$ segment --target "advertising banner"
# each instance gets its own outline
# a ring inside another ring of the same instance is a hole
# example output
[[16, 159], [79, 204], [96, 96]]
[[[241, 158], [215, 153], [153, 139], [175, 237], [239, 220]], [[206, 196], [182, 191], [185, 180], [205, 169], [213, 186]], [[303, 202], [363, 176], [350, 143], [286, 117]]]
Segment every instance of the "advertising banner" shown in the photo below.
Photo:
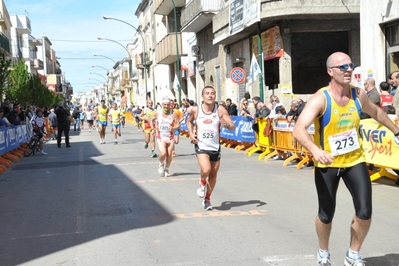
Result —
[[237, 141], [242, 142], [254, 143], [256, 139], [255, 134], [252, 128], [254, 121], [252, 118], [237, 116], [236, 116], [231, 117], [231, 118], [235, 124], [235, 130], [229, 130], [225, 128], [221, 128], [221, 132], [220, 135], [223, 139], [224, 138]]
[[366, 158], [366, 162], [371, 163], [389, 168], [399, 169], [399, 165], [397, 161], [399, 157], [399, 144], [395, 142], [395, 138], [396, 139], [391, 131], [385, 127], [381, 125], [373, 119], [365, 119], [361, 120], [360, 129], [360, 134], [363, 140], [362, 142], [363, 148], [365, 152]]
[[230, 4], [230, 10], [229, 8], [230, 13], [229, 30], [230, 36], [235, 34], [241, 31], [245, 28], [255, 23], [260, 21], [260, 0], [232, 0]]
[[[268, 30], [261, 33], [261, 40], [262, 50], [264, 57], [264, 61], [280, 57], [284, 55], [283, 44], [283, 40], [280, 33], [280, 29], [278, 25]], [[258, 54], [258, 46], [257, 35], [256, 35], [252, 37], [252, 51], [254, 54]]]

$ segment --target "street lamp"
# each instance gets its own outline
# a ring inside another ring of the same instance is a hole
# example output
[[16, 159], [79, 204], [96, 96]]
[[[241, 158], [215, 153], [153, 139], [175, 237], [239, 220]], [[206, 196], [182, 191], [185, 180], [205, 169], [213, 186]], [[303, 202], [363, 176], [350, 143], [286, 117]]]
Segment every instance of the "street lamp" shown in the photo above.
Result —
[[102, 55], [101, 55], [94, 53], [94, 56], [98, 56], [106, 58], [114, 62], [115, 65], [116, 61], [109, 57]]
[[141, 31], [131, 24], [125, 21], [115, 18], [103, 15], [103, 19], [106, 20], [110, 19], [111, 20], [115, 20], [121, 22], [130, 26], [131, 27], [141, 36], [143, 44], [143, 60], [145, 71], [144, 69], [145, 83], [145, 97], [147, 100], [148, 87], [147, 83], [147, 79], [148, 71], [146, 61], [146, 43]]
[[[110, 41], [116, 43], [124, 48], [127, 52], [129, 56], [129, 58], [131, 58], [130, 53], [126, 47], [122, 44], [114, 40], [105, 38], [103, 37], [99, 37], [98, 35], [97, 39], [100, 40], [105, 40]], [[116, 63], [115, 60], [114, 62]]]
[[100, 82], [102, 84], [104, 84], [104, 82], [100, 80], [92, 78], [89, 78], [89, 80], [94, 80]]
[[98, 73], [92, 72], [90, 72], [90, 74], [94, 74], [102, 77], [102, 79], [103, 77], [106, 83], [107, 81], [107, 79], [102, 75]]
[[95, 67], [101, 68], [107, 71], [108, 74], [109, 70], [107, 68], [100, 66], [96, 65], [92, 65], [93, 69]]

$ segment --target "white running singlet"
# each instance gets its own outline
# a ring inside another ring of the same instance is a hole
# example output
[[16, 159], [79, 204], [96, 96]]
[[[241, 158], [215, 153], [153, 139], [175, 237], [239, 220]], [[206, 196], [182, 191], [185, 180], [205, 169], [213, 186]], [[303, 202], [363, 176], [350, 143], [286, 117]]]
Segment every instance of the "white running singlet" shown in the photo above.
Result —
[[171, 126], [173, 126], [174, 119], [173, 118], [173, 111], [167, 115], [163, 114], [163, 113], [162, 110], [158, 111], [157, 120], [157, 139], [160, 141], [169, 142], [173, 142], [174, 140], [174, 132], [169, 130]]
[[196, 119], [197, 131], [198, 144], [198, 148], [202, 150], [215, 151], [219, 151], [220, 147], [220, 138], [219, 134], [220, 128], [220, 120], [218, 112], [218, 106], [216, 103], [214, 109], [211, 114], [205, 114], [202, 109], [202, 104], [198, 106], [198, 114]]

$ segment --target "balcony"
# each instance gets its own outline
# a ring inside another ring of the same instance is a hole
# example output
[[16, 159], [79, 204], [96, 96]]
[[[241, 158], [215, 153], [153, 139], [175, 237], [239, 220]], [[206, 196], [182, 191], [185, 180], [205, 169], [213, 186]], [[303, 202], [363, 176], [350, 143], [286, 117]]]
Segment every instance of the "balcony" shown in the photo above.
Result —
[[[158, 64], [170, 64], [176, 62], [177, 53], [176, 46], [176, 34], [174, 33], [170, 33], [161, 40], [156, 46], [156, 53], [155, 57]], [[181, 33], [177, 33], [177, 34], [179, 53], [180, 57], [183, 53], [182, 52], [182, 42]]]
[[31, 67], [38, 70], [43, 70], [44, 66], [43, 61], [39, 59], [35, 59], [31, 60]]
[[[153, 5], [154, 9], [154, 14], [165, 15], [165, 16], [170, 14], [173, 10], [173, 5], [172, 0], [154, 0]], [[174, 0], [175, 6], [178, 7], [184, 7], [185, 5], [186, 0]]]
[[10, 46], [10, 42], [9, 40], [4, 34], [0, 33], [0, 52], [4, 54], [5, 53], [8, 57], [11, 53]]
[[212, 17], [216, 14], [222, 9], [224, 5], [223, 1], [205, 0], [192, 0], [181, 12], [181, 18], [182, 32], [197, 32], [206, 27], [210, 23], [212, 22]]
[[41, 46], [42, 44], [41, 40], [39, 39], [34, 38], [33, 36], [29, 34], [29, 42], [30, 46]]
[[17, 16], [17, 23], [18, 25], [16, 27], [17, 32], [18, 32], [22, 34], [30, 34], [31, 32], [31, 23], [30, 19], [26, 16]]

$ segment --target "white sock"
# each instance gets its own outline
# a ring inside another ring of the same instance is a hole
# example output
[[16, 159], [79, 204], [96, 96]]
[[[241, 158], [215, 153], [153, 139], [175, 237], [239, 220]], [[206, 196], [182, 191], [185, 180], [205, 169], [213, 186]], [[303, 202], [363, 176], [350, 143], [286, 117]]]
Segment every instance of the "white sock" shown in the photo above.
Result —
[[323, 250], [319, 248], [319, 252], [318, 250], [319, 255], [321, 258], [325, 258], [329, 257], [329, 251], [327, 250]]
[[349, 248], [348, 253], [347, 251], [347, 256], [352, 259], [361, 259], [361, 257], [360, 253]]

